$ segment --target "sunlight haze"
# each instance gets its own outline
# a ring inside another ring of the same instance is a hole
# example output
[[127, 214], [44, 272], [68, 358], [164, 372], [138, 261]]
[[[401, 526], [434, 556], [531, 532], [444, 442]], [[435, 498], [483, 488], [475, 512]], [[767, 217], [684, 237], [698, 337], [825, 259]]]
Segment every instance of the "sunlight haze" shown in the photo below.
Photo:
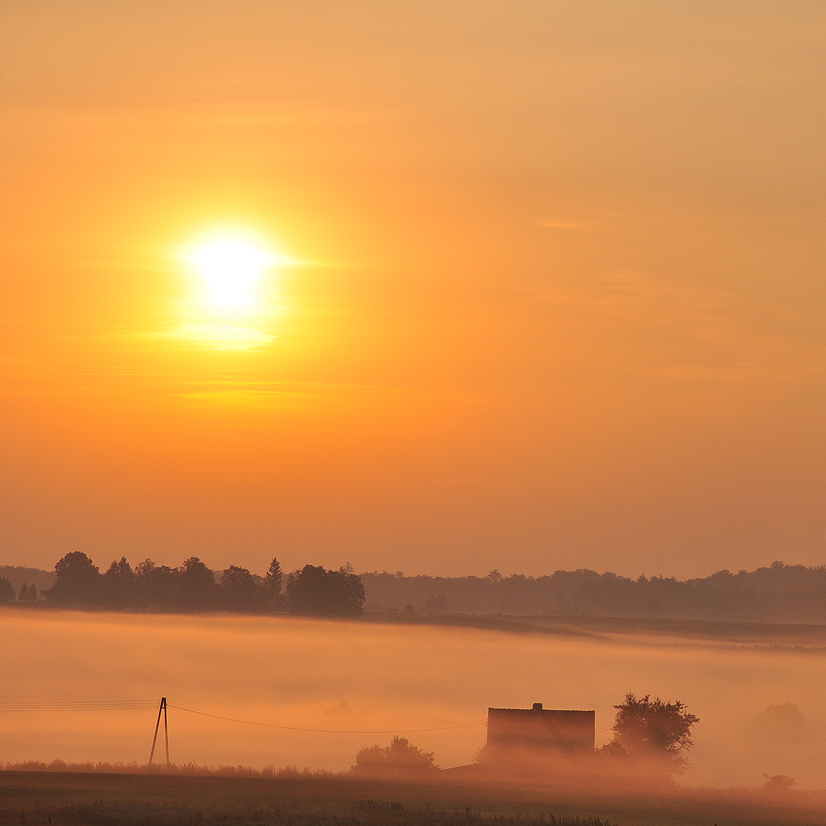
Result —
[[0, 7], [0, 165], [3, 299], [0, 303], [0, 500], [4, 563], [51, 569], [65, 553], [80, 549], [103, 568], [120, 555], [172, 565], [194, 554], [215, 570], [236, 563], [261, 574], [277, 554], [286, 572], [305, 563], [431, 575], [544, 574], [563, 568], [684, 577], [785, 562], [822, 565], [826, 515], [826, 302], [824, 206], [826, 187], [826, 6], [819, 3], [479, 2], [137, 2], [13, 2]]

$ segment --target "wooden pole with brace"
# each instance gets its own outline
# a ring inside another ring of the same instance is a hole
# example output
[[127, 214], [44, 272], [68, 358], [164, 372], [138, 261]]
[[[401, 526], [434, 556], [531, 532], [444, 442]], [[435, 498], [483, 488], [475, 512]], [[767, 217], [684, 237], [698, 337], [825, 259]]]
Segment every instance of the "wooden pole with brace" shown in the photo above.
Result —
[[152, 765], [162, 715], [163, 716], [165, 741], [166, 765], [170, 766], [169, 753], [168, 730], [167, 707], [166, 697], [162, 697], [160, 703], [158, 717], [156, 723], [150, 756], [148, 765]]

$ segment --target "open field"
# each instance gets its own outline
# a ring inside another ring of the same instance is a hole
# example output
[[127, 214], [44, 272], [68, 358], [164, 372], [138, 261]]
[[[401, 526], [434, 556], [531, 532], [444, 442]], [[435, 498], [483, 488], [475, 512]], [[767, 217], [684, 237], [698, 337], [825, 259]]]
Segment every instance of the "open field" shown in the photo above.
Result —
[[435, 626], [477, 629], [522, 634], [546, 634], [558, 636], [576, 636], [597, 639], [618, 639], [624, 636], [650, 640], [658, 636], [676, 641], [705, 641], [717, 644], [789, 646], [797, 649], [826, 650], [826, 624], [776, 623], [664, 618], [525, 615], [472, 615], [457, 613], [444, 615], [369, 614], [363, 620], [371, 623], [410, 626]]
[[508, 826], [539, 821], [551, 826], [557, 818], [569, 823], [602, 821], [624, 826], [747, 826], [810, 826], [826, 822], [826, 796], [822, 793], [793, 793], [779, 800], [757, 792], [705, 790], [685, 791], [670, 796], [601, 794], [598, 789], [586, 795], [544, 788], [468, 785], [440, 782], [420, 784], [335, 778], [241, 778], [21, 772], [0, 772], [0, 824], [35, 826], [192, 826], [265, 824], [375, 826], [392, 823], [398, 826], [483, 826], [487, 823]]

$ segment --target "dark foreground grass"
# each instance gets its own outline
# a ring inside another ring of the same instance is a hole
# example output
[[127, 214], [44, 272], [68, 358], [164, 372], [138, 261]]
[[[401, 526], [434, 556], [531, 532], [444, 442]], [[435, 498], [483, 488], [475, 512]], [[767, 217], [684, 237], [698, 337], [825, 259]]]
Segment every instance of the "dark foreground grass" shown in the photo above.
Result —
[[341, 776], [284, 778], [32, 772], [0, 771], [0, 823], [18, 826], [267, 826], [500, 826], [736, 826], [809, 826], [826, 823], [826, 800], [819, 794], [796, 793], [780, 799], [756, 792], [684, 791], [668, 795], [567, 791], [557, 789], [439, 781], [423, 783], [365, 780]]

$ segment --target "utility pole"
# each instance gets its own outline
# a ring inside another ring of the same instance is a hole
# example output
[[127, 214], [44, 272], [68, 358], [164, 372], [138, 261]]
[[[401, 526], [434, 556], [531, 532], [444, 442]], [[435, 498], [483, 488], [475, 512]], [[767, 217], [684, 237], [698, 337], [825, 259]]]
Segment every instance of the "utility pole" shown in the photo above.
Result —
[[167, 768], [170, 764], [169, 753], [168, 731], [167, 704], [166, 698], [162, 697], [160, 703], [158, 716], [155, 729], [151, 751], [148, 765], [152, 766], [161, 719], [163, 715], [165, 743], [166, 761]]

